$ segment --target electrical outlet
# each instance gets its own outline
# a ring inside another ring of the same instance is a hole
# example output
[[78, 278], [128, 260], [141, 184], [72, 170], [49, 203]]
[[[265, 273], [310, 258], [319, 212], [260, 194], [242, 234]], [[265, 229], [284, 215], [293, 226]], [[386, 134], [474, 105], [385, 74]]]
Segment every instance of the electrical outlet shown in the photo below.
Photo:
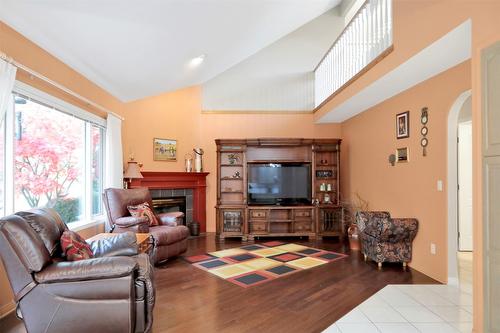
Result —
[[437, 190], [441, 192], [442, 190], [443, 192], [443, 182], [442, 180], [438, 180], [437, 183]]
[[436, 246], [433, 242], [432, 244], [431, 242], [430, 249], [431, 254], [435, 255], [436, 253]]

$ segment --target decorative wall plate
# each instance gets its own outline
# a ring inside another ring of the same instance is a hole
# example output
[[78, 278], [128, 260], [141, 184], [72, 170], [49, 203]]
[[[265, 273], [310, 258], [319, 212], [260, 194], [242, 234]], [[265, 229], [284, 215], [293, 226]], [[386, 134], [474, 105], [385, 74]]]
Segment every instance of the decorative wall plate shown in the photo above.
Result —
[[428, 139], [426, 138], [422, 138], [421, 141], [421, 146], [423, 147], [427, 147], [428, 143]]

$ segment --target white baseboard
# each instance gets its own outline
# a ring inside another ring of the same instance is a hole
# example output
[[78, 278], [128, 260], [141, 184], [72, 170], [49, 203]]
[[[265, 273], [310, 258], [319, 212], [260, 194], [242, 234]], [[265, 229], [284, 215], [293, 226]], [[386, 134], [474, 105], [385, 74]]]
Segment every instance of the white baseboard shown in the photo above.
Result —
[[10, 302], [6, 304], [1, 307], [0, 308], [0, 319], [3, 318], [8, 315], [15, 310], [15, 303], [12, 301], [10, 301]]

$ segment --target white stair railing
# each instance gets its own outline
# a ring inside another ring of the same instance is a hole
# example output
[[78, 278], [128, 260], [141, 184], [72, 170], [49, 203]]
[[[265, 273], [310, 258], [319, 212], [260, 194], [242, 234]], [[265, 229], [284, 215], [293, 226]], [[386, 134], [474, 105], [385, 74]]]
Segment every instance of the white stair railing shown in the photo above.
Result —
[[393, 40], [392, 11], [392, 0], [367, 0], [347, 26], [323, 58], [314, 71], [315, 81], [315, 107], [318, 107], [330, 97], [346, 85], [359, 73], [392, 47]]

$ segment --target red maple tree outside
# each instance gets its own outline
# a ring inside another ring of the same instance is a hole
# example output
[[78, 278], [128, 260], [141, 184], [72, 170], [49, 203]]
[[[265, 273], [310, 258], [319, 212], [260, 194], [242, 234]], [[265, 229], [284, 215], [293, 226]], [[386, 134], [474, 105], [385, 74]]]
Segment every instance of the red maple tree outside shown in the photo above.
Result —
[[47, 206], [53, 206], [57, 201], [68, 197], [70, 188], [78, 179], [80, 175], [79, 158], [82, 158], [84, 145], [83, 136], [84, 125], [82, 121], [67, 115], [54, 111], [41, 110], [40, 108], [31, 108], [22, 112], [22, 119], [18, 122], [22, 125], [18, 128], [15, 152], [15, 187], [17, 196], [22, 195], [31, 207], [37, 207], [43, 204]]

